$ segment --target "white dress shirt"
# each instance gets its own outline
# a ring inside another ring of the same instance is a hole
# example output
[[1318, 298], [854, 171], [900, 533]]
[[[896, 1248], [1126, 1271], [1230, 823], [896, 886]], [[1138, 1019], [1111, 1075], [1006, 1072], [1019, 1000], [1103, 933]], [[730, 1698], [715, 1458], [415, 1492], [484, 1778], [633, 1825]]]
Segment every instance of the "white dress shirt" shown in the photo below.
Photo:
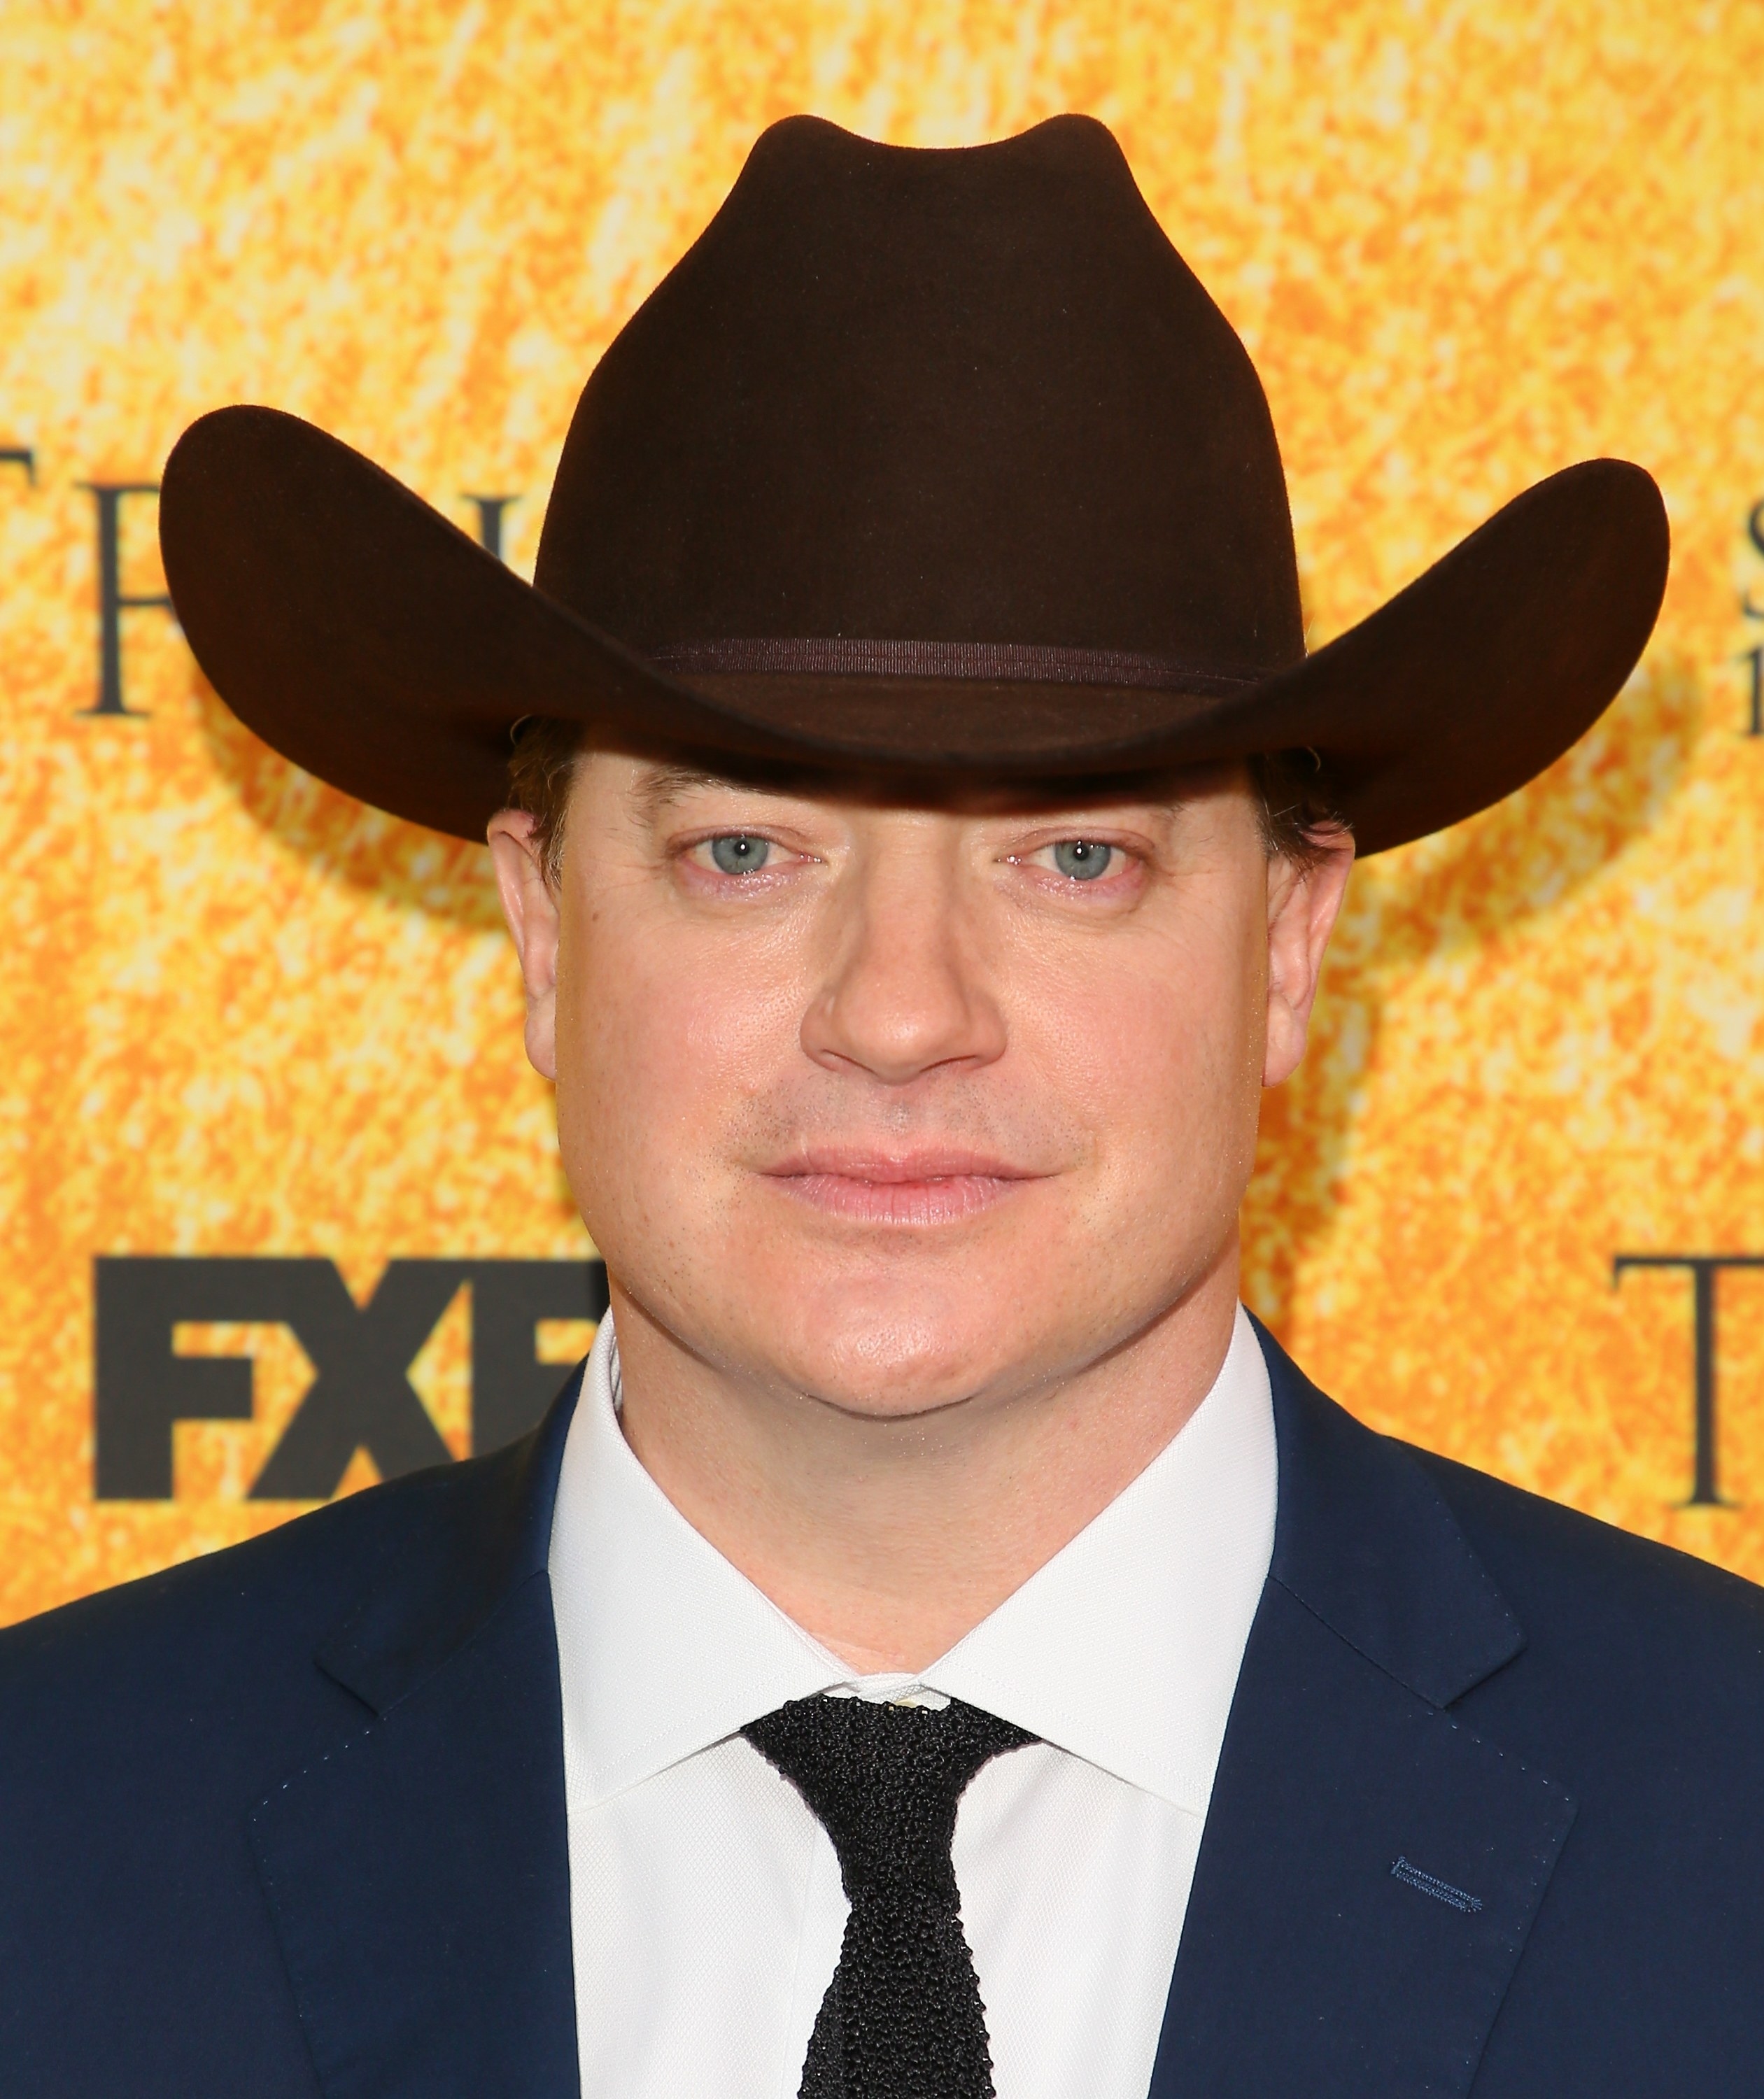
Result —
[[1040, 1741], [984, 1766], [963, 1796], [952, 1849], [964, 1922], [984, 2002], [999, 2099], [1145, 2099], [1229, 1707], [1273, 1548], [1278, 1468], [1268, 1374], [1254, 1332], [1240, 1309], [1226, 1362], [1203, 1405], [1144, 1473], [996, 1611], [921, 1675], [860, 1678], [796, 1626], [685, 1521], [643, 1469], [621, 1434], [613, 1322], [601, 1323], [563, 1459], [549, 1556], [561, 1674], [574, 1978], [582, 2092], [592, 2099], [796, 2099], [808, 2038], [838, 1958], [847, 1907], [831, 1841], [794, 1789], [737, 1731], [787, 1701], [834, 1689], [869, 1697], [960, 1698], [1032, 1732]]

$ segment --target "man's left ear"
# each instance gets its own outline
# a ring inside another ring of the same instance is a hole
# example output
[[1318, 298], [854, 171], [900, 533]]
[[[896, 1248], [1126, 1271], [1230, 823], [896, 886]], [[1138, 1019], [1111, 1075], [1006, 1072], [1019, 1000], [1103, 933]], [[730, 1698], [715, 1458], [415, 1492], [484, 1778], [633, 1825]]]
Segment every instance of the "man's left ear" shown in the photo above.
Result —
[[1269, 866], [1268, 922], [1268, 995], [1263, 1083], [1265, 1087], [1282, 1084], [1297, 1067], [1305, 1047], [1309, 1021], [1328, 942], [1340, 908], [1355, 852], [1351, 834], [1344, 831], [1320, 838], [1318, 856], [1305, 865], [1278, 856]]

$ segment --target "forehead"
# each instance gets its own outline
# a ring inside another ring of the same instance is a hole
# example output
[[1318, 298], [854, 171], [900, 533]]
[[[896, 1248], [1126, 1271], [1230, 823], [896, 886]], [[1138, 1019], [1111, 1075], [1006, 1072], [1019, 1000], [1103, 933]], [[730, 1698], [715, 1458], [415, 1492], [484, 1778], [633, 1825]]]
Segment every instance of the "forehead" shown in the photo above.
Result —
[[864, 775], [758, 766], [726, 772], [688, 761], [643, 759], [601, 750], [586, 753], [574, 783], [573, 797], [587, 793], [615, 795], [643, 821], [658, 821], [685, 805], [709, 798], [759, 796], [816, 804], [838, 812], [902, 811], [977, 817], [1046, 815], [1070, 808], [1096, 809], [1112, 806], [1173, 808], [1200, 797], [1231, 791], [1251, 792], [1247, 769], [1242, 763], [1177, 768], [1123, 777], [1036, 782], [961, 781], [929, 776]]

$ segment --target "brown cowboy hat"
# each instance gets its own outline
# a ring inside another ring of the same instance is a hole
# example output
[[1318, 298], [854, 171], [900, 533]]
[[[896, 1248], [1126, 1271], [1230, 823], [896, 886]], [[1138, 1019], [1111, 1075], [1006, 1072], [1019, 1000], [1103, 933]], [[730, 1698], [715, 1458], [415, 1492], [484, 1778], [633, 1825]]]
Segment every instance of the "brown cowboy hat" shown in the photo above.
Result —
[[528, 716], [578, 720], [620, 747], [865, 772], [1075, 784], [1262, 752], [1309, 748], [1368, 852], [1432, 831], [1499, 799], [1585, 732], [1621, 686], [1649, 636], [1665, 588], [1669, 533], [1657, 488], [1642, 469], [1612, 459], [1577, 464], [1522, 493], [1368, 619], [1307, 658], [1284, 477], [1264, 392], [1238, 337], [1158, 227], [1109, 131], [1089, 118], [1060, 117], [1007, 142], [947, 152], [887, 147], [806, 117], [767, 130], [716, 218], [610, 345], [582, 395], [559, 465], [531, 587], [369, 460], [301, 420], [257, 406], [222, 408], [185, 433], [165, 468], [160, 518], [165, 568], [177, 612], [201, 666], [235, 714], [285, 756], [372, 804], [446, 831], [476, 838], [505, 798], [512, 730]]

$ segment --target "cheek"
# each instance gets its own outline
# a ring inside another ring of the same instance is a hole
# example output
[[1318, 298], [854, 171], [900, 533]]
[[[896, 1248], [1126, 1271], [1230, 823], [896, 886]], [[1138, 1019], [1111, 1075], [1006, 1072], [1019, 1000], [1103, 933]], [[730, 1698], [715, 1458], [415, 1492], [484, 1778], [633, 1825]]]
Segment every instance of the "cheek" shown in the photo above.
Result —
[[1146, 1204], [1216, 1186], [1234, 1208], [1228, 1187], [1246, 1176], [1254, 1144], [1260, 1067], [1261, 1009], [1258, 975], [1246, 928], [1232, 913], [1223, 924], [1209, 924], [1080, 956], [1060, 986], [1035, 1003], [1049, 1023], [1037, 1028], [1031, 1054], [1092, 1132], [1099, 1147], [1098, 1198], [1111, 1208]]
[[558, 1106], [561, 1144], [579, 1198], [638, 1179], [654, 1195], [675, 1180], [702, 1181], [727, 1148], [712, 1140], [752, 1110], [798, 1052], [801, 994], [794, 957], [763, 933], [683, 928], [665, 912], [638, 913], [623, 908], [582, 913], [577, 926], [565, 926], [565, 962], [560, 980]]

